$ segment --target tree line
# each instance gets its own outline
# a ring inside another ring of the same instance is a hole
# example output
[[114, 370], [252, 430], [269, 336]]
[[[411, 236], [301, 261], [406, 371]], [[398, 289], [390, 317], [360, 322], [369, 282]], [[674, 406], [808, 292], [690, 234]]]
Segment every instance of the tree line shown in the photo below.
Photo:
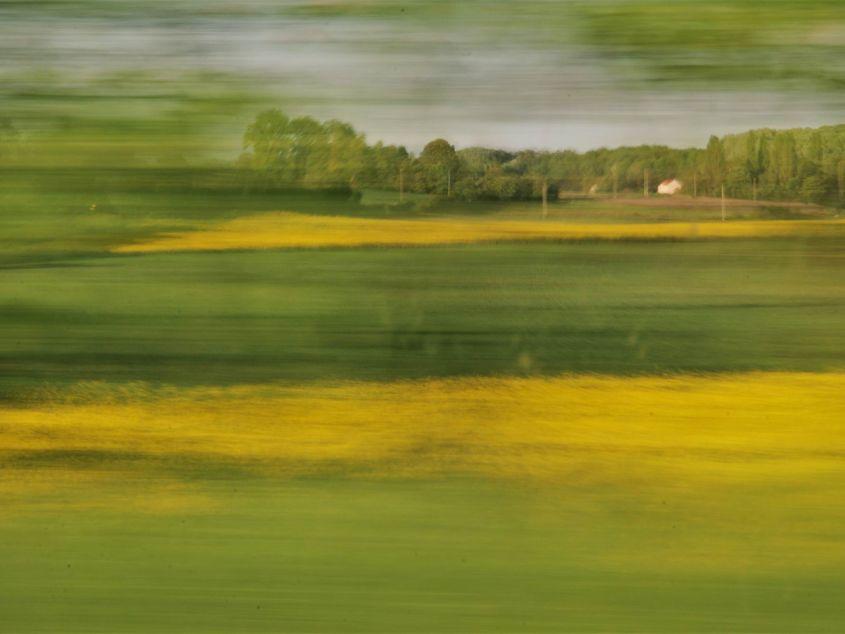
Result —
[[369, 188], [397, 190], [400, 199], [408, 192], [426, 193], [461, 200], [544, 200], [555, 198], [559, 192], [640, 195], [654, 193], [662, 180], [676, 178], [682, 181], [687, 195], [718, 196], [723, 188], [730, 197], [842, 204], [845, 199], [845, 125], [808, 129], [779, 130], [763, 129], [722, 137], [711, 136], [706, 147], [679, 149], [656, 145], [597, 149], [585, 152], [524, 150], [516, 152], [479, 147], [458, 150], [445, 139], [434, 139], [416, 156], [402, 146], [367, 143], [364, 136], [348, 124], [335, 120], [320, 122], [310, 117], [289, 117], [277, 109], [260, 113], [244, 133], [244, 152], [237, 163], [248, 180], [255, 187], [293, 187], [358, 190]]

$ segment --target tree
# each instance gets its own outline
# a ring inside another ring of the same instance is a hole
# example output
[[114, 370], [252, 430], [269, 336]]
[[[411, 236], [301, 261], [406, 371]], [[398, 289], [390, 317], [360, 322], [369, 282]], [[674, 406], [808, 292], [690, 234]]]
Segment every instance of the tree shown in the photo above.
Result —
[[845, 200], [845, 159], [841, 159], [837, 164], [837, 182], [838, 198], [840, 202]]
[[459, 160], [455, 148], [444, 139], [435, 139], [427, 144], [420, 155], [419, 162], [421, 166], [425, 189], [430, 192], [451, 195], [452, 184], [458, 175]]
[[[719, 195], [722, 186], [733, 195], [789, 200], [827, 200], [837, 197], [845, 203], [845, 125], [780, 131], [764, 129], [709, 139], [706, 148], [677, 149], [661, 146], [602, 148], [581, 153], [570, 150], [547, 152], [528, 150], [515, 153], [476, 146], [458, 151], [444, 139], [431, 140], [417, 160], [401, 146], [367, 145], [363, 136], [350, 125], [339, 121], [319, 122], [309, 117], [291, 118], [276, 109], [260, 113], [244, 133], [244, 152], [237, 165], [257, 183], [314, 187], [370, 187], [398, 190], [400, 201], [405, 191], [427, 192], [466, 199], [543, 200], [544, 213], [557, 188], [573, 191], [599, 187], [603, 192], [642, 191], [646, 174], [650, 184], [676, 177], [688, 183], [688, 191]], [[0, 124], [0, 156], [4, 141], [15, 134], [8, 124]]]
[[777, 133], [772, 144], [770, 159], [774, 184], [783, 191], [788, 191], [791, 187], [794, 176], [795, 178], [797, 167], [797, 157], [795, 141], [791, 134], [787, 131]]
[[502, 150], [492, 149], [481, 147], [469, 147], [461, 150], [457, 152], [461, 165], [462, 172], [467, 176], [471, 176], [477, 178], [482, 178], [490, 168], [501, 166], [515, 159], [515, 154]]
[[549, 182], [552, 172], [552, 165], [549, 152], [543, 152], [539, 153], [533, 153], [531, 163], [528, 172], [535, 182], [535, 188], [539, 190], [540, 196], [542, 203], [542, 212], [544, 219], [548, 214]]
[[364, 160], [365, 165], [362, 171], [362, 182], [370, 187], [403, 190], [412, 186], [412, 171], [410, 167], [411, 156], [403, 146], [390, 145], [386, 146], [379, 142], [365, 149]]
[[363, 171], [366, 158], [366, 145], [364, 137], [356, 132], [351, 125], [334, 120], [323, 123], [322, 128], [314, 136], [311, 157], [306, 173], [306, 184], [339, 187], [346, 185], [354, 186], [356, 177]]
[[286, 133], [290, 141], [291, 150], [288, 159], [288, 170], [294, 182], [314, 184], [314, 181], [319, 181], [314, 173], [319, 165], [325, 165], [326, 160], [322, 137], [324, 130], [320, 123], [311, 117], [298, 117], [289, 121]]
[[759, 181], [766, 170], [766, 157], [765, 138], [753, 132], [749, 132], [747, 142], [746, 172], [751, 182], [752, 192], [752, 198], [756, 201]]
[[828, 194], [828, 185], [823, 177], [819, 175], [811, 175], [804, 179], [801, 186], [801, 196], [806, 202], [821, 203], [825, 200]]
[[262, 176], [267, 184], [284, 185], [302, 185], [312, 187], [352, 187], [356, 177], [364, 168], [366, 148], [364, 137], [356, 132], [349, 124], [334, 120], [321, 123], [310, 117], [289, 118], [278, 109], [261, 112], [245, 131], [243, 144], [246, 154], [242, 161]]
[[272, 181], [286, 183], [296, 182], [299, 177], [296, 167], [301, 151], [298, 147], [299, 141], [288, 117], [279, 110], [274, 109], [260, 113], [253, 123], [249, 125], [244, 135], [243, 145], [247, 158], [244, 162], [250, 163], [253, 169], [262, 174], [268, 182]]
[[715, 136], [711, 136], [705, 151], [704, 160], [704, 167], [703, 172], [710, 192], [713, 196], [724, 182], [726, 174], [724, 151], [720, 139]]

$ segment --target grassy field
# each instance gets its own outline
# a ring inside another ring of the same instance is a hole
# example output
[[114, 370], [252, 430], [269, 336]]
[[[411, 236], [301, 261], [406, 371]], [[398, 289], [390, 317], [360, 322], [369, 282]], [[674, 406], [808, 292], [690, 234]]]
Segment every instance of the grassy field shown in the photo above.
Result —
[[838, 596], [843, 580], [842, 507], [834, 502], [844, 486], [842, 374], [753, 374], [715, 377], [496, 379], [191, 390], [92, 386], [46, 397], [30, 408], [4, 409], [4, 466], [0, 587], [5, 623], [17, 631], [128, 632], [541, 631], [830, 631], [845, 617]]
[[[345, 216], [343, 244], [359, 243], [375, 234], [377, 244], [412, 243], [431, 244], [436, 238], [425, 234], [437, 230], [436, 240], [454, 242], [539, 237], [620, 233], [597, 225], [652, 225], [662, 223], [682, 223], [654, 229], [660, 235], [686, 238], [697, 235], [690, 223], [709, 223], [720, 218], [720, 209], [707, 199], [605, 199], [567, 198], [551, 203], [545, 223], [538, 201], [465, 203], [454, 201], [435, 201], [424, 195], [408, 195], [406, 204], [399, 205], [397, 192], [366, 191], [359, 202], [342, 193], [331, 195], [312, 192], [247, 192], [216, 180], [224, 177], [211, 170], [96, 170], [77, 168], [35, 168], [14, 170], [0, 168], [0, 266], [46, 261], [148, 245], [160, 245], [167, 234], [220, 237], [220, 227], [256, 242], [256, 232], [277, 229], [283, 216], [265, 216], [269, 212], [298, 212], [294, 233], [310, 235], [310, 243], [325, 244], [327, 236], [339, 241], [337, 228], [315, 235], [324, 216]], [[800, 220], [837, 221], [836, 213], [808, 205], [729, 201], [729, 221]], [[644, 228], [628, 227], [622, 230], [643, 237], [654, 233]], [[286, 247], [293, 242], [292, 237], [276, 236], [275, 244]], [[744, 230], [711, 228], [712, 232], [738, 235]], [[402, 220], [380, 229], [372, 220]], [[446, 218], [455, 222], [445, 227], [438, 223]], [[198, 182], [193, 189], [184, 185], [190, 181]], [[755, 231], [746, 227], [746, 235]]]
[[841, 240], [684, 241], [680, 242], [589, 242], [581, 244], [514, 244], [434, 247], [425, 249], [330, 249], [106, 256], [7, 269], [0, 282], [4, 338], [0, 347], [0, 385], [7, 396], [40, 381], [67, 383], [83, 380], [140, 380], [182, 384], [214, 384], [331, 378], [386, 379], [402, 377], [579, 372], [623, 374], [765, 370], [828, 370], [840, 364], [845, 337], [841, 267]]
[[[844, 582], [842, 532], [845, 311], [842, 226], [829, 220], [745, 220], [719, 224], [728, 235], [688, 235], [690, 222], [662, 226], [636, 209], [554, 206], [549, 222], [523, 218], [519, 208], [384, 217], [383, 207], [352, 206], [341, 219], [341, 203], [273, 207], [274, 198], [216, 200], [214, 211], [202, 214], [204, 196], [171, 200], [134, 193], [95, 212], [51, 210], [29, 218], [3, 215], [5, 250], [0, 273], [0, 623], [11, 632], [722, 632], [819, 632], [840, 630], [845, 618], [839, 595]], [[577, 218], [591, 209], [601, 213], [594, 227]], [[85, 227], [93, 216], [104, 224], [100, 236]], [[299, 213], [255, 216], [282, 207]]]

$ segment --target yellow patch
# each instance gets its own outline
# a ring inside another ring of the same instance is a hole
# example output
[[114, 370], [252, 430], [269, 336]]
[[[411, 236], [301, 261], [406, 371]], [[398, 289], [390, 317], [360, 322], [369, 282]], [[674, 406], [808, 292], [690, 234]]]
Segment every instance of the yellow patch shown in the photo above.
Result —
[[661, 377], [565, 376], [545, 378], [462, 378], [407, 381], [253, 385], [222, 388], [155, 388], [145, 384], [81, 384], [73, 390], [33, 394], [29, 406], [0, 408], [0, 458], [7, 467], [0, 471], [0, 513], [81, 510], [156, 513], [215, 512], [236, 503], [238, 497], [204, 486], [233, 467], [232, 478], [247, 473], [269, 477], [266, 482], [304, 475], [397, 479], [471, 478], [516, 488], [530, 512], [524, 521], [538, 528], [566, 525], [570, 542], [586, 544], [588, 565], [613, 570], [687, 571], [842, 568], [844, 554], [839, 546], [845, 511], [840, 503], [845, 486], [845, 373], [762, 373]]
[[658, 239], [755, 238], [786, 236], [808, 237], [842, 235], [845, 221], [835, 220], [701, 222], [697, 223], [575, 224], [556, 221], [455, 218], [407, 220], [374, 219], [328, 216], [316, 216], [285, 212], [239, 218], [218, 224], [212, 228], [164, 235], [145, 242], [121, 245], [111, 250], [120, 253], [249, 249], [433, 245], [525, 240]]
[[85, 385], [50, 402], [0, 411], [0, 452], [48, 456], [57, 451], [72, 456], [132, 456], [135, 461], [162, 457], [190, 461], [231, 461], [293, 473], [331, 470], [373, 476], [431, 476], [457, 473], [507, 478], [578, 479], [598, 482], [627, 481], [660, 472], [712, 482], [779, 478], [834, 469], [845, 454], [845, 373], [753, 373], [737, 375], [654, 377], [461, 378], [369, 383], [240, 386], [227, 388], [155, 389], [139, 385], [112, 390], [100, 385]]

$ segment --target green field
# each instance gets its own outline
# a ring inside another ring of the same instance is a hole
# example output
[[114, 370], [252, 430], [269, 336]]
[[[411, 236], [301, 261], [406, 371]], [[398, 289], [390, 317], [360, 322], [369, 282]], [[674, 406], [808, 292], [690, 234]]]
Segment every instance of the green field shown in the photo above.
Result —
[[845, 629], [845, 0], [282, 0], [0, 0], [0, 634], [835, 634]]
[[843, 245], [839, 240], [720, 242], [529, 244], [405, 249], [310, 250], [89, 257], [5, 270], [0, 282], [4, 339], [0, 347], [4, 393], [30, 381], [143, 380], [182, 384], [223, 384], [284, 379], [348, 378], [371, 379], [467, 374], [588, 372], [617, 374], [754, 370], [824, 370], [838, 366], [845, 343], [845, 296], [840, 275]]
[[[725, 539], [717, 526], [703, 530], [696, 519], [683, 521], [674, 505], [641, 506], [616, 496], [612, 490], [571, 487], [555, 490], [456, 481], [370, 483], [341, 481], [258, 482], [228, 477], [206, 485], [221, 505], [212, 511], [160, 515], [102, 510], [56, 509], [75, 496], [96, 496], [100, 491], [64, 492], [55, 505], [21, 518], [3, 519], [1, 552], [4, 572], [0, 581], [5, 630], [12, 632], [563, 632], [818, 632], [837, 631], [845, 616], [841, 600], [842, 570], [821, 573], [791, 559], [763, 571], [738, 560], [732, 570], [679, 571], [676, 567], [646, 569], [608, 556], [608, 550], [635, 549], [654, 540], [662, 540], [661, 554], [670, 562], [689, 538], [705, 539], [697, 556], [706, 557]], [[800, 510], [787, 493], [761, 500], [759, 490], [747, 486], [726, 499], [704, 499], [746, 526], [746, 534], [738, 538], [745, 552], [760, 552], [774, 529], [759, 517], [774, 503], [791, 505], [786, 518], [799, 522]], [[134, 483], [124, 476], [124, 486], [150, 486], [149, 478]]]
[[[842, 547], [840, 500], [844, 476], [821, 439], [810, 454], [739, 458], [718, 454], [687, 465], [651, 470], [652, 453], [598, 453], [586, 463], [592, 472], [552, 481], [440, 472], [420, 478], [351, 474], [340, 464], [294, 475], [258, 472], [244, 461], [204, 455], [178, 459], [136, 454], [131, 443], [114, 450], [63, 450], [59, 440], [50, 451], [0, 451], [0, 631], [27, 632], [755, 632], [836, 631], [845, 621], [840, 596], [845, 577], [818, 552]], [[35, 221], [3, 217], [10, 244], [29, 231], [29, 247], [6, 255], [0, 277], [0, 393], [8, 413], [52, 404], [44, 398], [90, 380], [114, 390], [137, 385], [166, 389], [351, 381], [378, 382], [434, 377], [600, 375], [620, 377], [741, 373], [746, 371], [835, 372], [844, 370], [845, 291], [842, 238], [669, 241], [533, 242], [415, 248], [356, 248], [113, 255], [106, 248], [170, 226], [203, 226], [197, 205], [166, 213], [160, 199], [137, 196], [126, 209], [146, 201], [148, 213], [123, 218], [114, 199], [102, 241], [56, 247]], [[771, 476], [721, 475], [723, 469], [771, 460]], [[230, 213], [221, 200], [216, 218], [259, 211], [274, 201], [264, 199]], [[454, 449], [437, 442], [419, 450], [433, 463]], [[12, 438], [17, 430], [0, 422], [0, 433]]]

